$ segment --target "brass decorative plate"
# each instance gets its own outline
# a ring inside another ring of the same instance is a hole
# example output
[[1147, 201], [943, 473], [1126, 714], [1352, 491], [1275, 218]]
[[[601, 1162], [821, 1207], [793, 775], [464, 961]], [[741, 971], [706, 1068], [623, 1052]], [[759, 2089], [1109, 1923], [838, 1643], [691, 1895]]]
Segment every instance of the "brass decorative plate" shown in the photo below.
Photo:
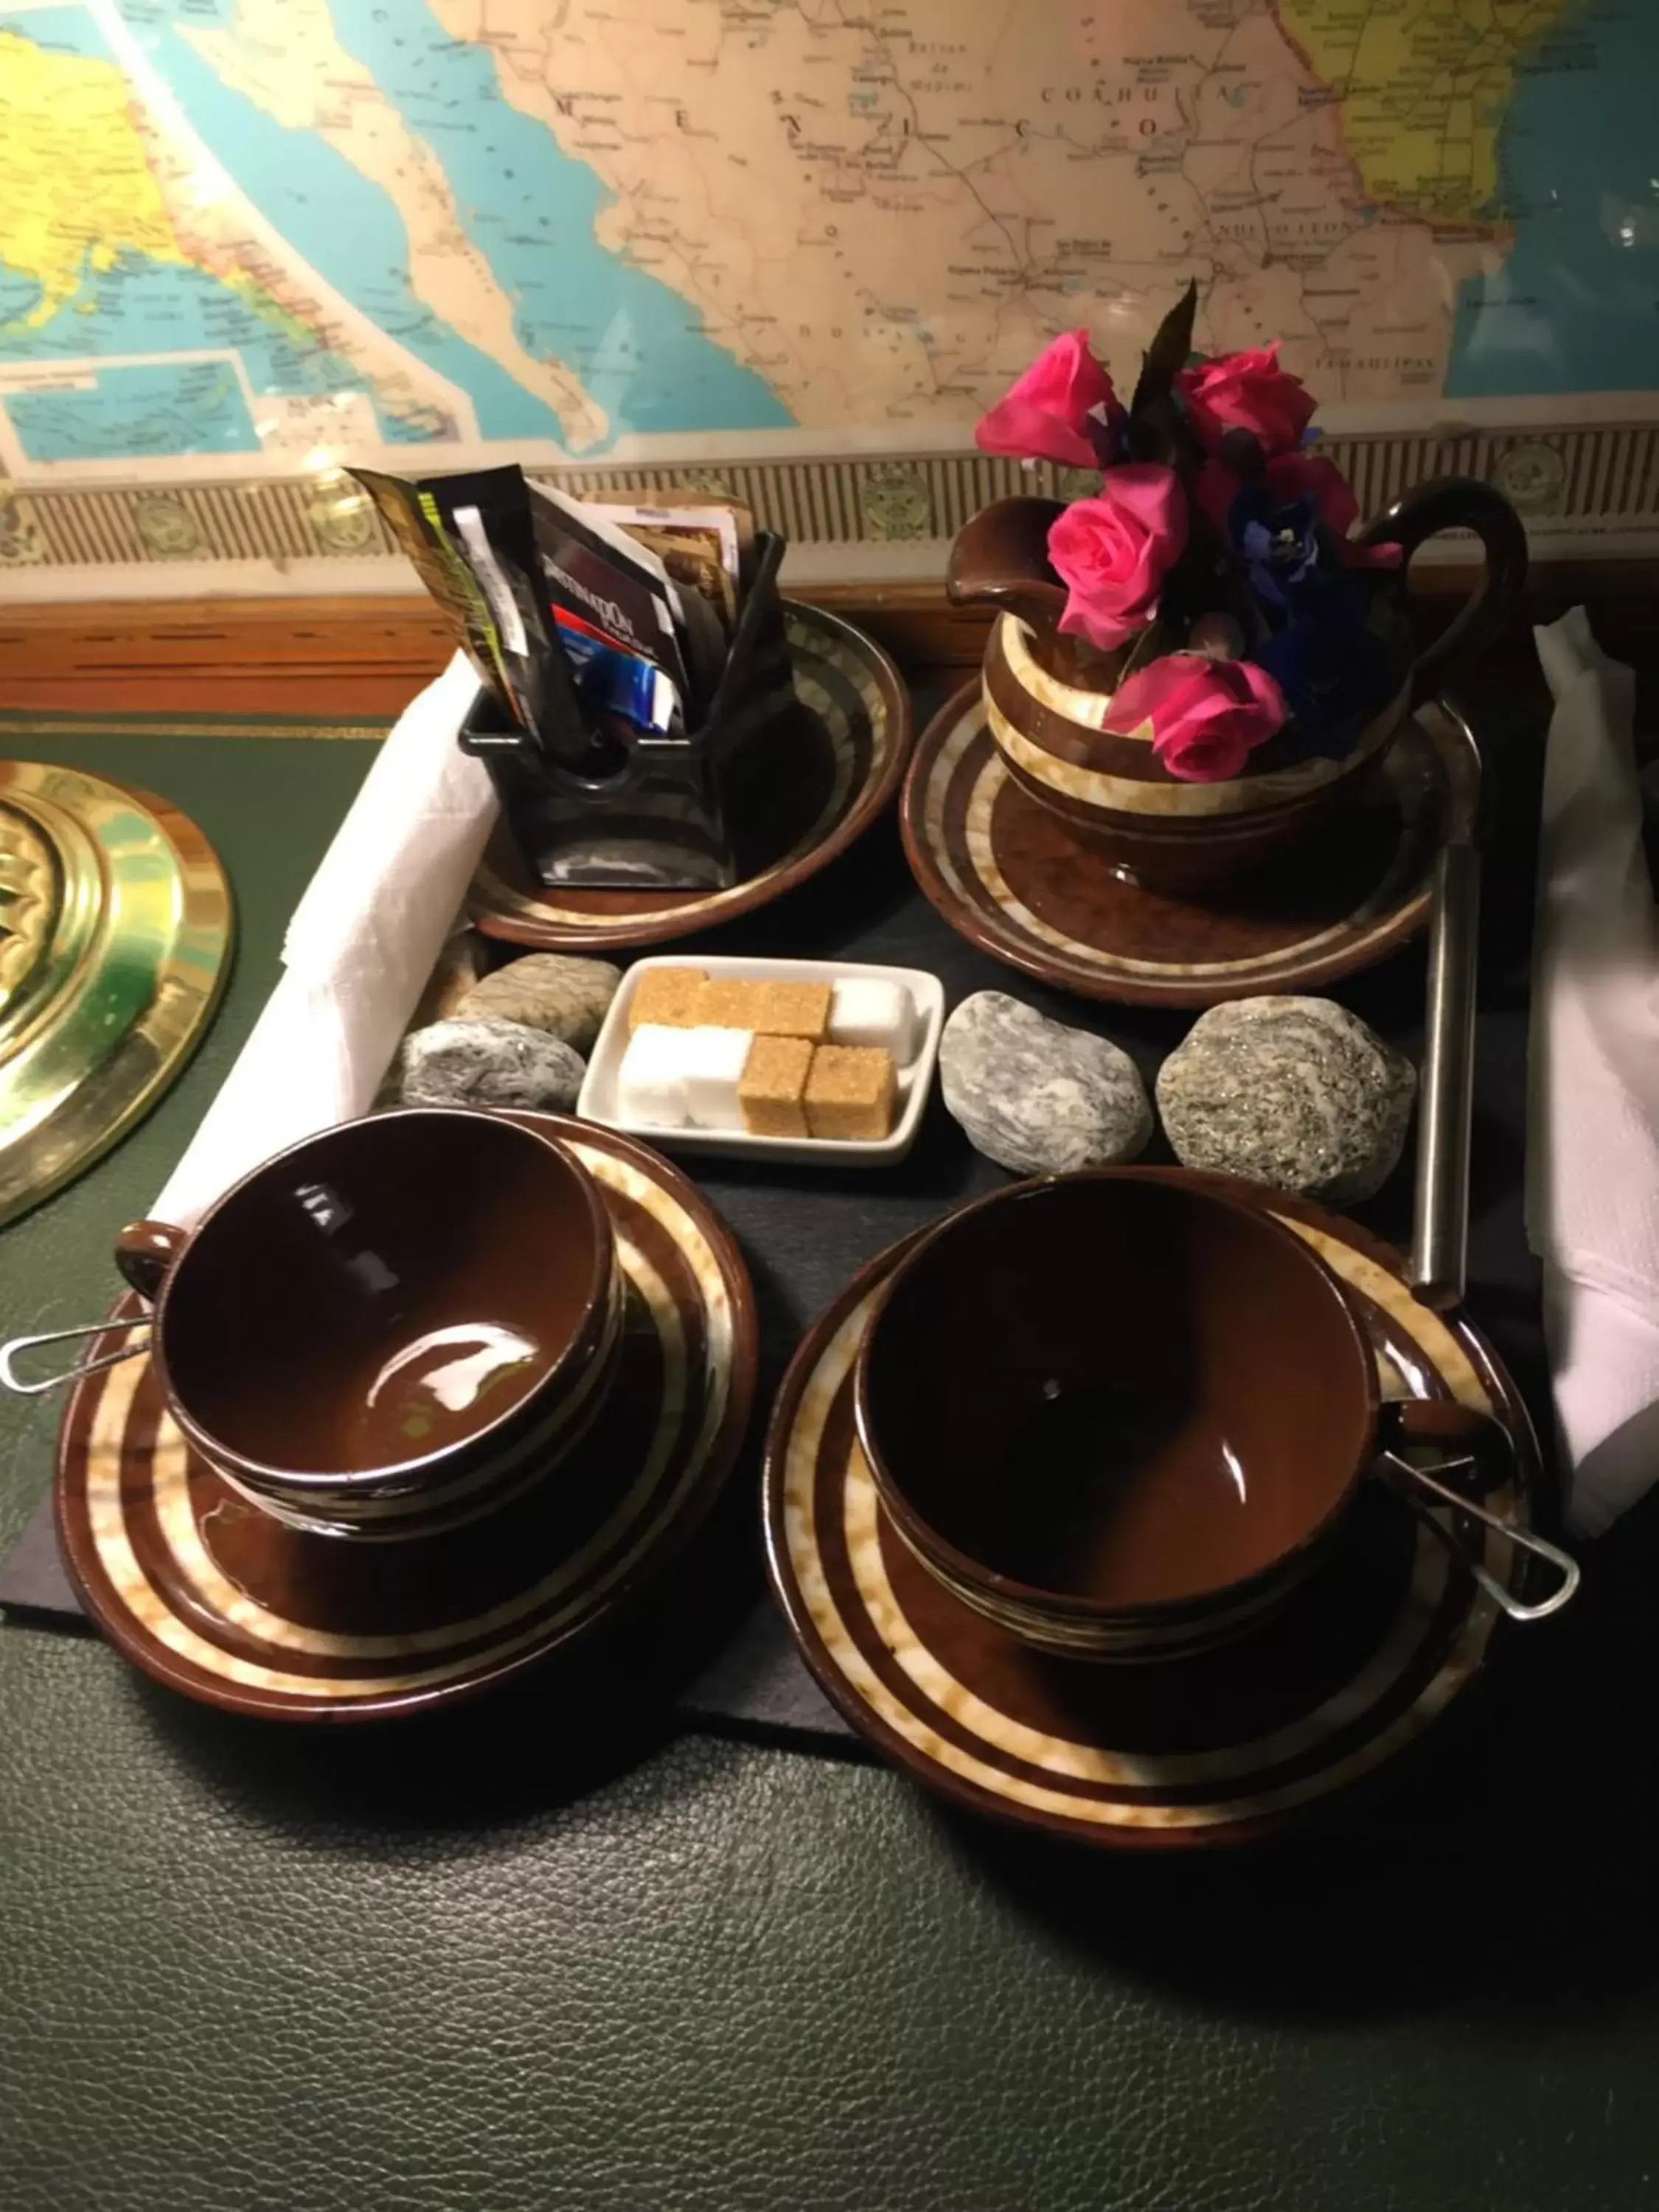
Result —
[[203, 1032], [228, 971], [233, 924], [229, 890], [216, 857], [195, 825], [161, 799], [68, 767], [0, 761], [0, 1224], [11, 1219], [78, 1173], [147, 1111], [177, 1074]]

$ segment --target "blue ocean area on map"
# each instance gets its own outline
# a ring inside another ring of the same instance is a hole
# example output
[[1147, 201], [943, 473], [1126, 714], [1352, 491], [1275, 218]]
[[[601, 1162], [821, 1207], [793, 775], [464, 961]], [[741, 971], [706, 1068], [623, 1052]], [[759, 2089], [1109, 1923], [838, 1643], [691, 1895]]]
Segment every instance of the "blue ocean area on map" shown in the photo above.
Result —
[[[55, 362], [212, 350], [238, 353], [249, 384], [258, 392], [321, 394], [367, 388], [351, 364], [286, 323], [274, 307], [265, 314], [207, 270], [129, 253], [101, 271], [88, 268], [81, 293], [45, 324], [21, 327], [37, 295], [33, 283], [0, 270], [0, 357], [50, 368]], [[257, 452], [259, 444], [233, 368], [222, 361], [206, 380], [196, 374], [204, 365], [160, 359], [132, 368], [97, 367], [86, 372], [91, 388], [9, 392], [5, 406], [27, 457], [40, 462], [167, 455]], [[43, 49], [109, 60], [109, 46], [87, 9], [67, 5], [0, 15], [0, 26], [23, 32]], [[399, 425], [383, 416], [382, 435], [395, 441]]]
[[[144, 149], [118, 121], [121, 88], [96, 71], [60, 71], [87, 101], [85, 131], [117, 138], [104, 198], [30, 148], [17, 210], [15, 266], [0, 261], [0, 422], [26, 463], [256, 455], [278, 416], [295, 462], [327, 418], [274, 400], [360, 395], [385, 445], [419, 449], [459, 435], [602, 457], [631, 435], [688, 435], [793, 428], [796, 418], [769, 382], [736, 358], [688, 298], [635, 256], [609, 185], [598, 126], [514, 104], [527, 84], [574, 94], [592, 64], [592, 98], [632, 133], [673, 130], [674, 102], [687, 100], [690, 128], [764, 117], [779, 86], [735, 77], [712, 109], [676, 88], [678, 46], [655, 47], [637, 80], [607, 76], [623, 33], [666, 40], [680, 34], [659, 9], [623, 0], [573, 16], [563, 1], [459, 10], [474, 35], [448, 29], [434, 0], [0, 0], [0, 32], [126, 73]], [[1494, 196], [1459, 267], [1486, 265], [1456, 287], [1443, 388], [1447, 401], [1659, 389], [1659, 0], [1536, 0], [1551, 31], [1505, 56]], [[1024, 299], [993, 241], [980, 268], [975, 218], [956, 243], [917, 216], [931, 260], [892, 283], [891, 321], [949, 352], [957, 299], [991, 301], [940, 419], [975, 375], [988, 386], [1003, 301], [1040, 321], [1054, 303]], [[1427, 215], [1416, 216], [1397, 291], [1375, 320], [1440, 356], [1451, 280]], [[844, 197], [857, 188], [841, 171], [884, 106], [864, 61], [819, 54], [821, 105], [855, 118], [847, 148], [830, 128], [798, 185]], [[811, 352], [789, 365], [817, 407], [826, 375], [846, 368], [848, 434], [906, 416], [860, 356], [826, 362]], [[1121, 283], [1114, 249], [1100, 245], [1057, 281], [1101, 302]], [[737, 284], [744, 211], [709, 207], [715, 264]], [[790, 283], [810, 295], [812, 264], [772, 274], [764, 299], [787, 347]], [[1253, 77], [1222, 89], [1247, 131], [1266, 94]], [[868, 238], [861, 285], [887, 282], [895, 238]], [[1391, 399], [1390, 360], [1379, 357], [1348, 397]], [[1239, 327], [1250, 285], [1218, 269], [1212, 283]], [[1206, 28], [1212, 0], [1170, 0], [1170, 14]], [[354, 441], [368, 432], [364, 407], [334, 416]], [[1405, 219], [1386, 201], [1361, 213], [1385, 228]], [[1070, 177], [1032, 220], [1053, 228]], [[513, 24], [508, 63], [484, 42]], [[1399, 396], [1440, 398], [1420, 374]], [[738, 9], [720, 35], [749, 40]], [[164, 192], [166, 212], [148, 189], [147, 157]], [[980, 50], [964, 37], [966, 85]]]
[[[250, 386], [258, 392], [329, 393], [362, 388], [349, 362], [289, 330], [274, 311], [268, 318], [214, 276], [195, 268], [128, 254], [103, 271], [87, 270], [82, 292], [46, 323], [5, 337], [3, 325], [22, 321], [37, 295], [32, 283], [0, 276], [0, 357], [50, 368], [56, 361], [217, 349], [239, 354]], [[164, 397], [178, 386], [178, 363], [157, 359], [154, 380], [133, 379], [112, 368], [97, 366], [92, 389], [40, 395], [9, 392], [6, 405], [24, 451], [33, 459], [49, 461], [155, 453], [211, 453], [258, 451], [259, 444], [239, 391], [234, 403], [196, 414], [173, 407]], [[163, 416], [178, 445], [158, 442], [163, 426], [139, 406], [150, 392], [164, 396]], [[382, 434], [396, 439], [396, 422], [382, 417]]]
[[[564, 361], [610, 418], [605, 447], [626, 432], [784, 427], [793, 419], [769, 386], [709, 338], [696, 310], [670, 288], [599, 246], [592, 227], [607, 195], [591, 169], [562, 152], [547, 127], [501, 99], [489, 53], [450, 38], [422, 1], [333, 0], [337, 32], [443, 166], [464, 225], [514, 307], [516, 335], [528, 353]], [[560, 439], [560, 420], [547, 400], [454, 330], [415, 293], [405, 224], [392, 198], [313, 131], [287, 127], [221, 78], [179, 30], [233, 26], [233, 0], [119, 0], [119, 13], [206, 147], [297, 252], [380, 331], [468, 396], [483, 437]], [[109, 270], [88, 271], [82, 292], [48, 322], [0, 337], [0, 358], [34, 362], [235, 349], [255, 393], [366, 392], [387, 443], [422, 440], [441, 429], [429, 415], [398, 416], [357, 366], [300, 333], [274, 305], [265, 313], [208, 271], [128, 254]], [[179, 410], [177, 364], [156, 362], [153, 377], [98, 369], [92, 388], [9, 396], [8, 410], [25, 453], [39, 461], [258, 449], [242, 395], [219, 386], [220, 404]], [[70, 4], [0, 15], [0, 23], [52, 50], [107, 60], [111, 51], [89, 9]], [[0, 325], [27, 316], [33, 295], [0, 273]]]
[[[673, 291], [599, 247], [592, 228], [604, 191], [586, 165], [564, 155], [546, 128], [501, 99], [490, 54], [450, 38], [422, 0], [400, 0], [395, 8], [337, 0], [331, 12], [340, 38], [443, 164], [464, 220], [514, 305], [520, 339], [530, 352], [563, 358], [611, 416], [612, 431], [757, 427], [790, 420], [767, 386], [706, 337], [696, 312]], [[548, 403], [457, 333], [415, 295], [404, 222], [391, 198], [313, 131], [287, 128], [220, 78], [178, 30], [232, 25], [234, 0], [122, 0], [121, 12], [208, 146], [262, 211], [323, 276], [386, 333], [471, 397], [484, 437], [558, 437], [559, 420]]]
[[290, 131], [224, 81], [175, 31], [180, 21], [192, 27], [228, 27], [234, 11], [182, 0], [125, 0], [120, 11], [201, 139], [274, 226], [320, 274], [398, 343], [473, 397], [486, 435], [495, 416], [509, 418], [517, 434], [554, 435], [556, 423], [543, 403], [520, 388], [489, 356], [465, 342], [417, 299], [410, 283], [404, 227], [390, 199], [324, 140], [311, 132]]
[[257, 452], [258, 441], [233, 364], [221, 361], [201, 362], [154, 362], [100, 367], [94, 388], [11, 392], [6, 408], [25, 451], [33, 459], [47, 460], [97, 459], [108, 453], [112, 423], [120, 424], [121, 452], [131, 457]]
[[1449, 398], [1593, 391], [1644, 391], [1659, 387], [1659, 13], [1653, 0], [1595, 0], [1566, 13], [1555, 33], [1522, 64], [1498, 146], [1500, 204], [1516, 223], [1516, 241], [1501, 265], [1460, 287], [1446, 386]]
[[[453, 39], [422, 0], [332, 0], [331, 13], [340, 38], [443, 164], [464, 226], [514, 302], [517, 337], [530, 353], [566, 361], [617, 428], [640, 432], [786, 427], [793, 418], [768, 386], [705, 335], [698, 313], [672, 289], [599, 246], [593, 228], [608, 196], [590, 167], [562, 152], [547, 126], [501, 98], [490, 52]], [[511, 434], [485, 422], [486, 434]]]

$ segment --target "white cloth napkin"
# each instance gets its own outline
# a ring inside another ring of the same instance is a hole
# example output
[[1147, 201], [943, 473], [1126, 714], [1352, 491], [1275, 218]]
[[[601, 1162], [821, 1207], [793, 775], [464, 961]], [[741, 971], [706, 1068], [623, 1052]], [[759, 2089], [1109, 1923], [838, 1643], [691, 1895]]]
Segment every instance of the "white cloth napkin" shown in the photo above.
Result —
[[239, 1057], [154, 1206], [155, 1217], [190, 1228], [223, 1190], [264, 1158], [321, 1129], [367, 1111], [461, 903], [497, 811], [492, 786], [483, 764], [459, 751], [456, 734], [477, 688], [471, 666], [459, 653], [443, 675], [417, 696], [395, 726], [290, 920], [283, 946], [284, 972]]
[[1528, 1242], [1544, 1263], [1545, 1325], [1562, 1437], [1571, 1473], [1567, 1518], [1578, 1534], [1599, 1534], [1659, 1478], [1659, 922], [1642, 847], [1642, 806], [1632, 746], [1633, 675], [1598, 648], [1583, 608], [1534, 632], [1540, 657], [1556, 702], [1546, 758], [1530, 1038], [1531, 1074], [1526, 1200]]

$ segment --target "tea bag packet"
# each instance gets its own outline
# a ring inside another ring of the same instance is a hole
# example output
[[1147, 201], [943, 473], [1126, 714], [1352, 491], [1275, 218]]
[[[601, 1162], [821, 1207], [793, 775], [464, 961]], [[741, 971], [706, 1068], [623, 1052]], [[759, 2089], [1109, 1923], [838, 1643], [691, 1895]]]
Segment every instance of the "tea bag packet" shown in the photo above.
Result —
[[725, 781], [741, 750], [793, 696], [776, 578], [781, 541], [758, 537], [742, 502], [667, 495], [649, 503], [586, 503], [508, 466], [410, 482], [372, 470], [355, 471], [428, 589], [483, 686], [459, 731], [460, 745], [487, 765], [508, 826], [533, 876], [551, 887], [722, 890], [737, 879], [725, 816]]
[[594, 509], [550, 486], [529, 486], [532, 519], [543, 585], [556, 616], [568, 614], [597, 630], [611, 642], [659, 668], [673, 686], [683, 717], [693, 694], [686, 648], [686, 623], [680, 592], [657, 555], [602, 519]]
[[431, 532], [462, 560], [489, 611], [495, 648], [505, 662], [528, 717], [525, 725], [544, 754], [578, 775], [600, 773], [592, 726], [580, 709], [568, 657], [561, 648], [538, 580], [527, 485], [520, 468], [509, 466], [434, 479], [420, 489], [420, 507]]
[[438, 605], [495, 704], [539, 750], [580, 775], [592, 771], [592, 737], [579, 705], [568, 663], [559, 649], [538, 582], [526, 482], [519, 468], [505, 467], [411, 483], [371, 470], [356, 471]]
[[[735, 508], [729, 505], [699, 505], [592, 503], [592, 512], [622, 529], [660, 558], [669, 574], [684, 591], [694, 592], [717, 611], [727, 642], [736, 624], [739, 592], [743, 582], [738, 526]], [[752, 544], [752, 522], [748, 535]]]
[[502, 715], [525, 727], [523, 704], [517, 697], [494, 639], [487, 606], [453, 550], [431, 530], [421, 507], [418, 484], [364, 467], [347, 471], [363, 486], [445, 621], [453, 641], [465, 655]]

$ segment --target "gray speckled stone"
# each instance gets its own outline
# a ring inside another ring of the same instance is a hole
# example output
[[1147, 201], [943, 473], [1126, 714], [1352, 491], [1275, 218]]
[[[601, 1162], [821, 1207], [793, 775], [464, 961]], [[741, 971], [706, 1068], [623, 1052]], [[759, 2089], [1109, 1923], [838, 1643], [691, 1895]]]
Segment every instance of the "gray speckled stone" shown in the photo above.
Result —
[[1152, 1114], [1139, 1073], [1129, 1056], [1105, 1038], [1061, 1025], [1005, 994], [984, 991], [962, 1002], [945, 1024], [939, 1066], [945, 1103], [980, 1152], [1018, 1175], [1048, 1174], [1127, 1162], [1139, 1154], [1152, 1132]]
[[413, 1105], [457, 1105], [564, 1111], [573, 1108], [586, 1071], [582, 1057], [568, 1044], [536, 1028], [509, 1020], [454, 1018], [413, 1032], [404, 1039], [393, 1067], [387, 1103]]
[[1180, 1160], [1190, 1167], [1231, 1172], [1269, 1186], [1342, 1206], [1375, 1194], [1400, 1159], [1418, 1081], [1413, 1066], [1346, 1009], [1325, 999], [1275, 996], [1242, 1000], [1206, 1011], [1158, 1073], [1156, 1094], [1165, 1131]]
[[511, 961], [476, 982], [453, 1011], [458, 1019], [503, 1019], [538, 1029], [585, 1053], [591, 1048], [621, 981], [621, 971], [609, 962], [569, 956], [533, 953]]

